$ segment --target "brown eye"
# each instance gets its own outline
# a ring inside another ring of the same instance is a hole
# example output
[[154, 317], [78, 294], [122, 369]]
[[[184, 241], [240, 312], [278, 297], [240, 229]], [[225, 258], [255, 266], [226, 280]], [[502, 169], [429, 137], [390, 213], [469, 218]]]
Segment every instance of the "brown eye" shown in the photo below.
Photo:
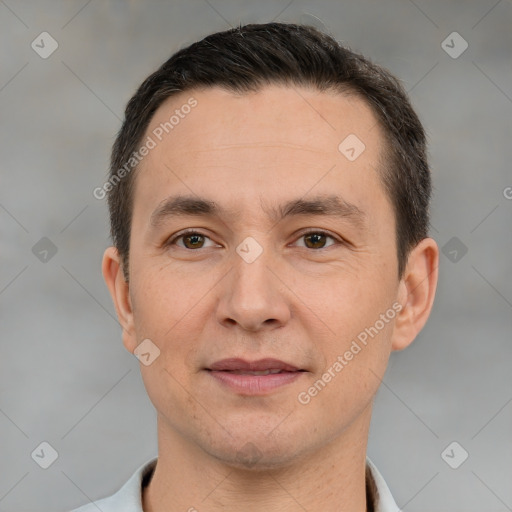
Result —
[[[187, 248], [191, 248], [194, 249], [198, 247], [202, 247], [204, 240], [202, 241], [200, 240], [205, 238], [202, 235], [198, 234], [189, 234], [191, 235], [186, 235], [182, 236], [184, 243], [184, 244]], [[187, 245], [189, 242], [192, 247], [188, 247]]]
[[[189, 231], [183, 232], [169, 240], [165, 245], [167, 246], [176, 245], [181, 248], [187, 249], [191, 250], [200, 249], [204, 247], [205, 240], [209, 240], [209, 237], [198, 232], [191, 230]], [[183, 241], [183, 245], [179, 245], [175, 242], [182, 239]]]
[[[190, 230], [177, 235], [164, 244], [167, 246], [176, 245], [181, 248], [191, 250], [201, 249], [205, 247], [205, 240], [211, 240], [208, 236], [202, 234], [196, 231]], [[335, 245], [340, 242], [326, 232], [316, 230], [318, 231], [310, 231], [302, 234], [299, 240], [304, 239], [306, 244], [303, 247], [310, 249], [315, 249], [320, 250], [330, 247], [326, 245], [327, 239], [330, 239], [336, 243], [329, 245]], [[176, 244], [178, 240], [183, 240], [183, 245]]]
[[305, 240], [305, 247], [311, 249], [322, 249], [327, 248], [326, 243], [326, 239], [330, 239], [336, 241], [334, 237], [323, 231], [311, 231], [302, 234], [300, 238]]

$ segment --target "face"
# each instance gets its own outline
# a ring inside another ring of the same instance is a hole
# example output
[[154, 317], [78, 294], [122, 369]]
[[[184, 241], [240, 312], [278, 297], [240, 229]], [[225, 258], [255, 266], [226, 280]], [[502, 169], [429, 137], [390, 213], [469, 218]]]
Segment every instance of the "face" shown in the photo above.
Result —
[[[171, 98], [158, 109], [144, 138], [150, 136], [157, 143], [140, 164], [135, 184], [129, 267], [129, 300], [133, 319], [124, 333], [124, 344], [131, 353], [146, 338], [161, 352], [150, 365], [140, 365], [145, 387], [166, 429], [222, 461], [234, 463], [256, 452], [260, 466], [277, 466], [322, 448], [342, 433], [368, 409], [387, 366], [400, 296], [395, 238], [395, 222], [392, 207], [379, 178], [384, 139], [370, 108], [359, 98], [272, 85], [252, 94], [237, 95], [218, 88], [187, 92]], [[266, 375], [249, 375], [250, 365], [237, 372], [222, 360], [241, 359], [250, 362], [271, 358], [299, 370]], [[158, 130], [178, 108], [183, 115], [167, 134]], [[210, 208], [197, 203], [171, 203], [178, 195], [209, 202]], [[192, 109], [180, 109], [192, 96], [198, 102]]]

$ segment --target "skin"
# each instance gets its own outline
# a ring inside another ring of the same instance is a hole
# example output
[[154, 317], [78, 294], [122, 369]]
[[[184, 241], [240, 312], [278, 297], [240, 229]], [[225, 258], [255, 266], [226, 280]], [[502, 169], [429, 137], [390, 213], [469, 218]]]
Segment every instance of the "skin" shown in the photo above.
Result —
[[[439, 252], [434, 239], [426, 238], [410, 252], [404, 277], [398, 280], [394, 214], [377, 172], [384, 139], [373, 113], [363, 100], [356, 97], [283, 86], [268, 86], [256, 93], [237, 95], [219, 88], [189, 91], [168, 99], [155, 113], [146, 136], [192, 96], [199, 103], [141, 162], [136, 181], [130, 249], [129, 284], [123, 278], [119, 255], [113, 246], [105, 251], [102, 270], [123, 329], [123, 344], [130, 353], [147, 337], [160, 349], [160, 355], [149, 366], [140, 365], [144, 385], [158, 414], [159, 459], [151, 482], [142, 497], [145, 512], [198, 510], [255, 511], [365, 511], [365, 457], [373, 402], [392, 350], [404, 350], [414, 339], [430, 315], [436, 289]], [[247, 396], [225, 388], [202, 368], [227, 357], [241, 357], [250, 361], [271, 356], [307, 370], [295, 381], [263, 396]], [[268, 219], [265, 208], [298, 198], [336, 193], [365, 213], [365, 223], [359, 227], [345, 219], [307, 215], [275, 222]], [[205, 196], [230, 211], [225, 218], [182, 216], [165, 220], [158, 229], [150, 227], [150, 215], [163, 199], [177, 193]], [[357, 335], [375, 323], [396, 302], [402, 309], [306, 406], [298, 401], [298, 393], [306, 391], [346, 352]], [[349, 134], [355, 134], [367, 147], [352, 163], [337, 148]], [[264, 252], [249, 265], [235, 249], [249, 235], [260, 244]], [[164, 247], [166, 239], [186, 228], [195, 228], [206, 238], [177, 240], [175, 245]], [[299, 233], [306, 228], [327, 230], [334, 238], [321, 238], [317, 245]], [[255, 446], [256, 458], [247, 455], [247, 442]]]

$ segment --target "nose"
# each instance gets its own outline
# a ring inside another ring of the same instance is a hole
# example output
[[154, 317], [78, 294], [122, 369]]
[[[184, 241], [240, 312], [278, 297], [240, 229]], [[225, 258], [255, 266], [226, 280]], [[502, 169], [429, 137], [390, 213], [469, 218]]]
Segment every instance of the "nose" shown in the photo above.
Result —
[[287, 287], [283, 273], [270, 250], [264, 250], [261, 243], [255, 244], [249, 237], [247, 245], [240, 244], [237, 251], [233, 256], [233, 269], [221, 283], [221, 295], [217, 309], [217, 320], [226, 327], [237, 325], [243, 330], [252, 331], [269, 330], [284, 326], [291, 318], [290, 301], [293, 294]]

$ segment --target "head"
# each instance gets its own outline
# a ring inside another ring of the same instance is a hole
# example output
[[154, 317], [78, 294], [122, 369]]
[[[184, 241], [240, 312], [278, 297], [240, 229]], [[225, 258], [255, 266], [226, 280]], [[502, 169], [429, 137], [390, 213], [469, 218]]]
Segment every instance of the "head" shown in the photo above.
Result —
[[[162, 420], [176, 433], [219, 459], [235, 463], [247, 441], [259, 447], [262, 465], [278, 465], [301, 452], [317, 449], [340, 434], [359, 417], [369, 421], [369, 409], [392, 350], [401, 350], [411, 343], [426, 321], [432, 306], [437, 279], [438, 248], [428, 234], [431, 185], [424, 130], [398, 80], [382, 68], [311, 27], [274, 23], [246, 26], [214, 34], [177, 52], [142, 84], [126, 106], [125, 119], [113, 147], [108, 195], [113, 246], [106, 251], [102, 268], [123, 329], [123, 343], [131, 353], [147, 338], [161, 353], [150, 365], [141, 366], [146, 389]], [[213, 362], [233, 356], [252, 361], [271, 356], [304, 370], [296, 380], [262, 396], [249, 396], [229, 389], [211, 377]], [[222, 424], [204, 411], [204, 405], [217, 412]], [[321, 429], [314, 428], [320, 415], [326, 417]], [[273, 428], [290, 413], [279, 429]]]

